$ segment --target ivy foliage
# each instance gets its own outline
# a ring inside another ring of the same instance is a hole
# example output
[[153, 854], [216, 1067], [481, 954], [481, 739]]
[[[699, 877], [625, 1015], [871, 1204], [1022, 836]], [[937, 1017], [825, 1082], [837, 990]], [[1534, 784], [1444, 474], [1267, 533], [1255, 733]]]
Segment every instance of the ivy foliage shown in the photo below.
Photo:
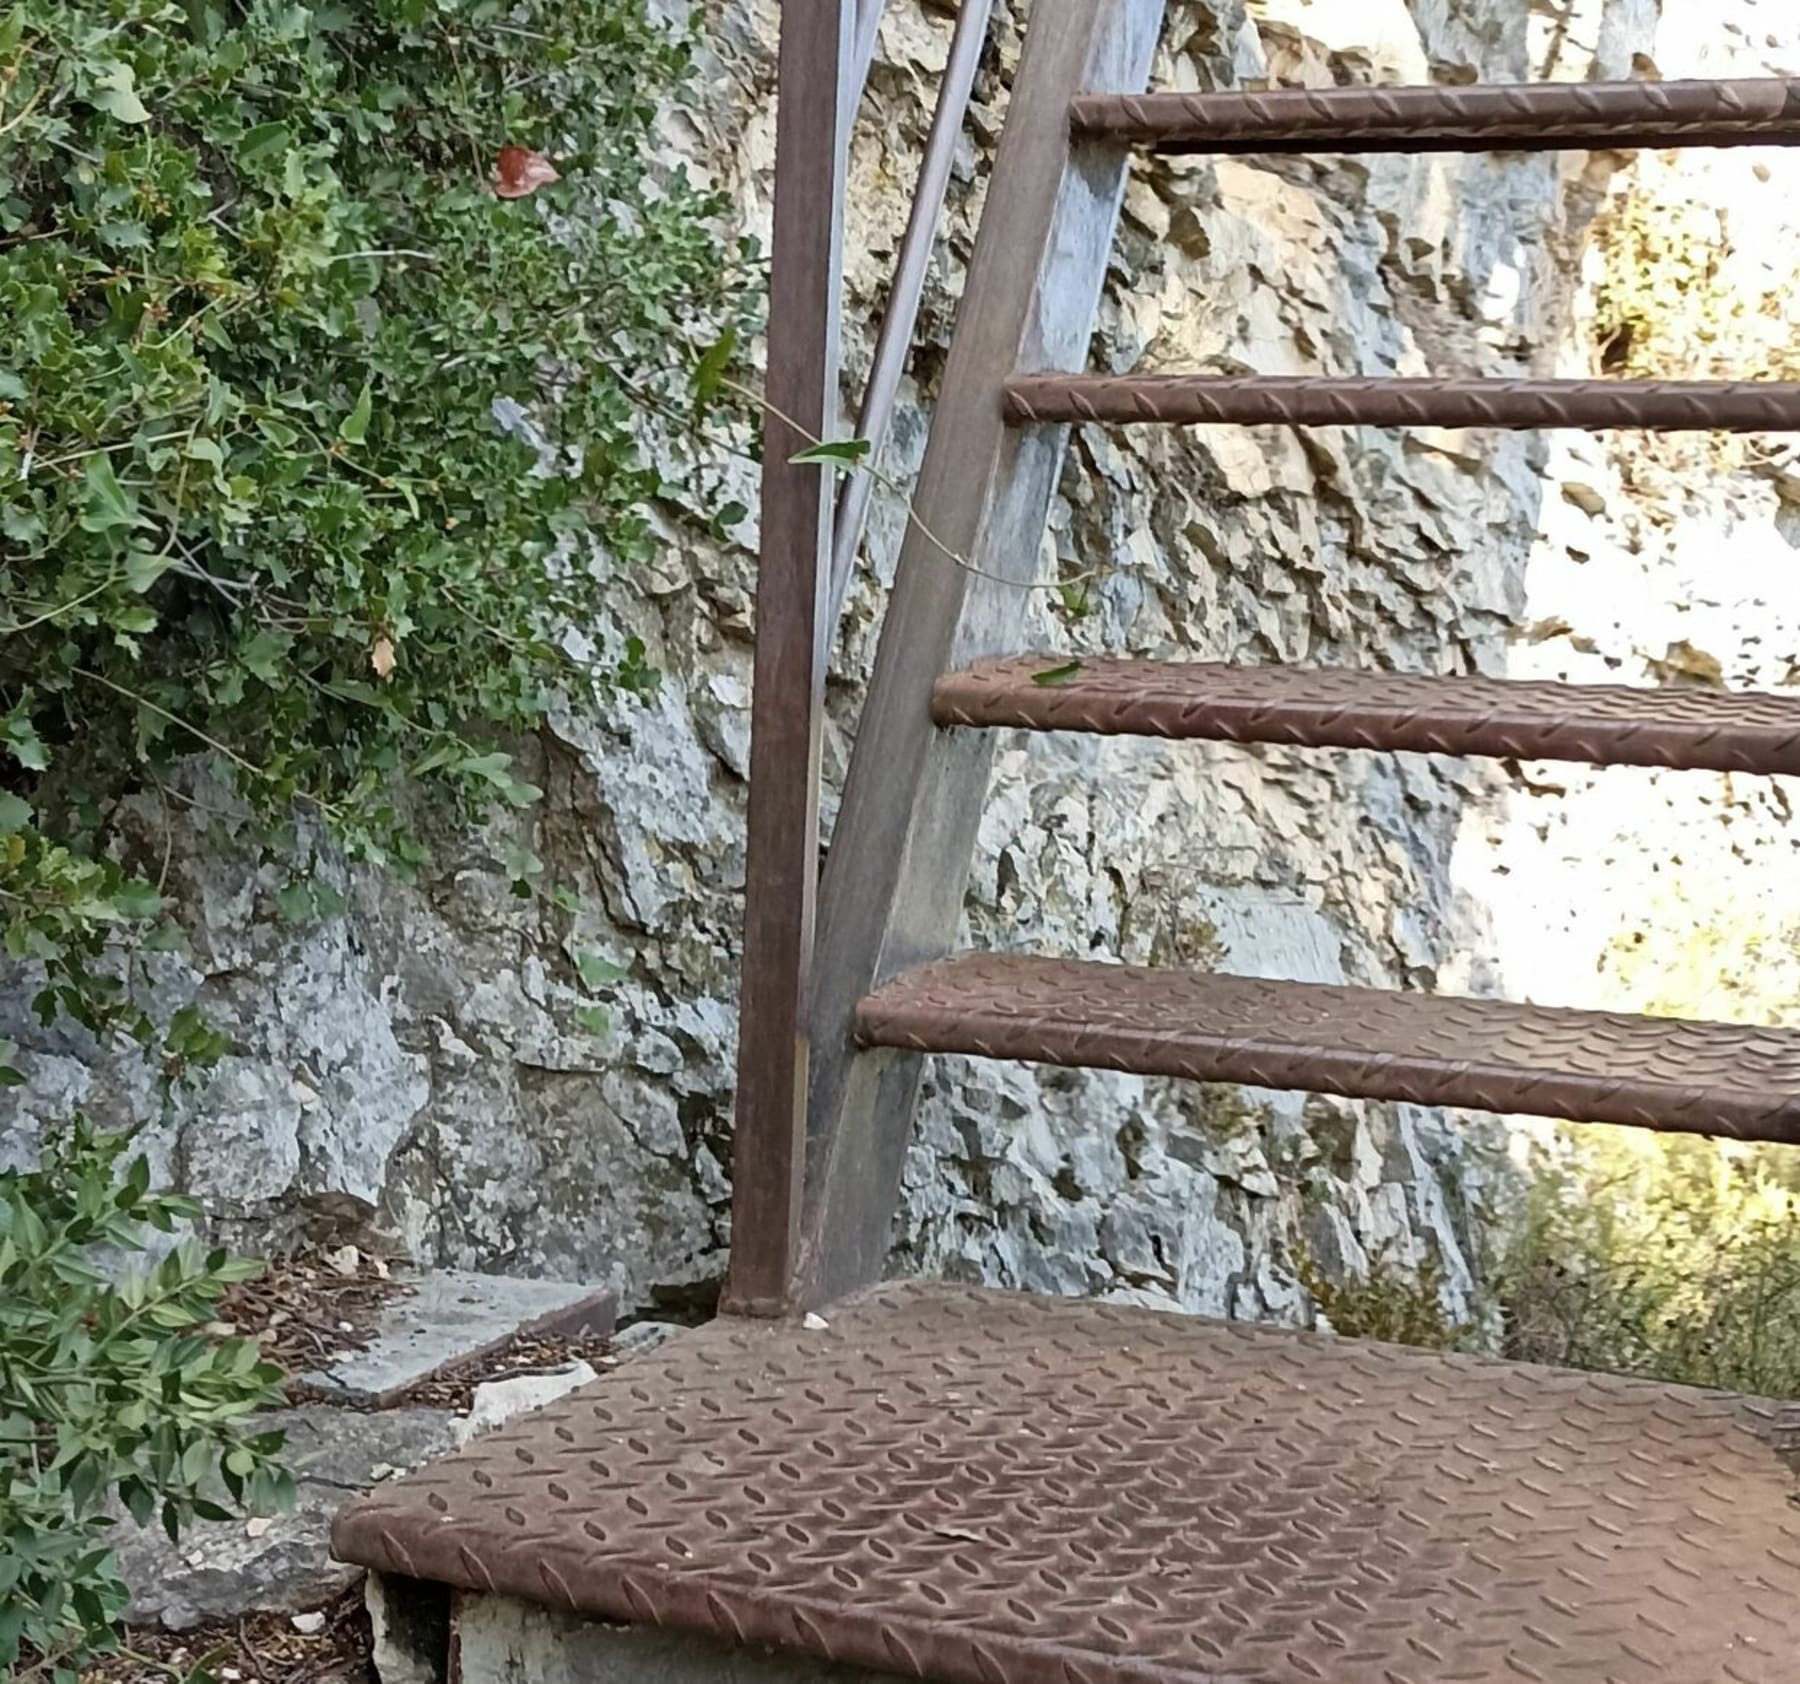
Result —
[[80, 1661], [112, 1648], [128, 1596], [108, 1544], [118, 1509], [140, 1526], [158, 1523], [176, 1540], [193, 1518], [231, 1519], [220, 1497], [267, 1514], [292, 1504], [295, 1485], [278, 1463], [282, 1434], [258, 1428], [252, 1413], [281, 1401], [280, 1374], [248, 1339], [214, 1338], [208, 1331], [227, 1286], [255, 1275], [257, 1267], [185, 1242], [149, 1268], [119, 1271], [119, 1254], [142, 1251], [148, 1233], [170, 1234], [197, 1211], [186, 1198], [154, 1193], [146, 1160], [125, 1161], [127, 1141], [76, 1123], [29, 1173], [0, 1172], [0, 1678], [10, 1678], [25, 1652], [24, 1675], [73, 1680]]
[[135, 1008], [110, 956], [129, 941], [178, 941], [107, 824], [118, 796], [154, 784], [173, 800], [172, 763], [202, 753], [270, 824], [307, 810], [354, 855], [410, 870], [422, 857], [403, 791], [423, 785], [467, 817], [536, 799], [504, 745], [542, 722], [559, 691], [586, 697], [651, 682], [636, 646], [575, 660], [564, 631], [602, 618], [609, 575], [648, 551], [646, 507], [665, 487], [641, 448], [643, 405], [692, 413], [696, 363], [717, 388], [751, 251], [720, 239], [720, 204], [652, 156], [656, 102], [680, 90], [690, 50], [636, 0], [29, 0], [0, 3], [0, 926], [9, 958], [47, 968], [39, 1010], [166, 1044], [172, 1071], [218, 1055], [199, 1022], [153, 1025]]

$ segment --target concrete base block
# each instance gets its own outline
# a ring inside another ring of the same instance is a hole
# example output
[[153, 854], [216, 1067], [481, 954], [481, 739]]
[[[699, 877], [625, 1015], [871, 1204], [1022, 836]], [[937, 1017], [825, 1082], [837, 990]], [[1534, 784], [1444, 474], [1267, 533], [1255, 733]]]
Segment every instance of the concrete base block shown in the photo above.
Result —
[[331, 1398], [382, 1408], [449, 1365], [476, 1360], [499, 1349], [521, 1335], [603, 1337], [612, 1331], [616, 1305], [611, 1293], [593, 1286], [438, 1270], [419, 1277], [411, 1292], [385, 1306], [377, 1333], [367, 1348], [341, 1356], [328, 1368], [301, 1378]]
[[446, 1684], [450, 1656], [453, 1593], [442, 1585], [370, 1572], [365, 1581], [365, 1603], [372, 1630], [372, 1665], [377, 1684]]
[[730, 1647], [706, 1637], [659, 1628], [607, 1626], [500, 1597], [467, 1595], [458, 1597], [453, 1627], [451, 1684], [892, 1684], [892, 1676], [837, 1666], [780, 1650]]

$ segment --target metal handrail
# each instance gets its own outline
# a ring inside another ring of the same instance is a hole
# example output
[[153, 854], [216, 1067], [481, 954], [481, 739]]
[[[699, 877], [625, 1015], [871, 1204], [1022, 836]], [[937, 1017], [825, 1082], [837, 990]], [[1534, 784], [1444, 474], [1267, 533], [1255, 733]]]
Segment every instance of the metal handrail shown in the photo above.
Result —
[[[856, 436], [870, 444], [869, 465], [877, 464], [889, 436], [912, 343], [960, 138], [973, 98], [974, 84], [992, 17], [994, 0], [964, 0], [957, 22], [886, 315], [881, 326], [872, 369], [859, 414]], [[828, 625], [834, 630], [839, 623], [876, 483], [870, 472], [860, 472], [846, 478], [835, 513]], [[883, 0], [863, 0], [878, 24]]]
[[856, 73], [855, 84], [859, 97], [866, 92], [878, 44], [879, 26], [886, 9], [886, 0], [857, 0], [858, 12], [856, 47]]

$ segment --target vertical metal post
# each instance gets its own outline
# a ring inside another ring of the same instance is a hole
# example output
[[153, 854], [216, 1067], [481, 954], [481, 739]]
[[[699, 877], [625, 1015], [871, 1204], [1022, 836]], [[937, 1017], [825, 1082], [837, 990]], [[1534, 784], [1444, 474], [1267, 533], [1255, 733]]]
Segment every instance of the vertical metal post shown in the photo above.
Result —
[[772, 263], [752, 720], [746, 906], [733, 1174], [733, 1231], [725, 1306], [738, 1314], [777, 1315], [791, 1304], [803, 1192], [808, 1052], [805, 1015], [817, 895], [819, 782], [835, 486], [828, 470], [790, 462], [812, 441], [837, 432], [844, 197], [850, 120], [857, 93], [858, 0], [782, 0]]

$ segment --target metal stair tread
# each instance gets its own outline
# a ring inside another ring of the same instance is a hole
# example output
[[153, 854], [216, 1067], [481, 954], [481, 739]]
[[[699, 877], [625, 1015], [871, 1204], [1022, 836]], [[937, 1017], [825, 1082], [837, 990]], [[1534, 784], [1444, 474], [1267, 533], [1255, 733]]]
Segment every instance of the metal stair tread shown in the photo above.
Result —
[[1232, 376], [1173, 372], [1120, 374], [1017, 373], [1004, 384], [1005, 414], [1013, 425], [1071, 422], [1184, 426], [1241, 425], [1426, 427], [1531, 430], [1550, 428], [1751, 432], [1800, 430], [1800, 382], [1605, 379], [1443, 378], [1351, 376]]
[[1629, 1126], [1800, 1145], [1800, 1030], [1658, 1018], [1025, 955], [971, 953], [899, 975], [858, 1004], [857, 1031], [864, 1045], [1070, 1066]]
[[949, 1684], [1430, 1684], [1788, 1684], [1800, 1639], [1800, 1522], [1776, 1406], [1654, 1384], [1303, 1335], [1105, 1304], [906, 1282], [878, 1287], [826, 1311], [826, 1325], [718, 1321], [347, 1509], [335, 1529], [338, 1554], [370, 1567], [610, 1619], [669, 1625]]
[[1363, 86], [1079, 96], [1072, 105], [1072, 127], [1080, 135], [1178, 152], [1239, 153], [1523, 150], [1790, 144], [1800, 143], [1800, 79], [1769, 78], [1648, 82]]
[[939, 726], [1022, 729], [1331, 748], [1546, 760], [1768, 774], [1800, 774], [1800, 693], [1729, 693], [1693, 688], [1647, 688], [1287, 666], [1250, 666], [1045, 653], [988, 660], [938, 680], [932, 712]]

